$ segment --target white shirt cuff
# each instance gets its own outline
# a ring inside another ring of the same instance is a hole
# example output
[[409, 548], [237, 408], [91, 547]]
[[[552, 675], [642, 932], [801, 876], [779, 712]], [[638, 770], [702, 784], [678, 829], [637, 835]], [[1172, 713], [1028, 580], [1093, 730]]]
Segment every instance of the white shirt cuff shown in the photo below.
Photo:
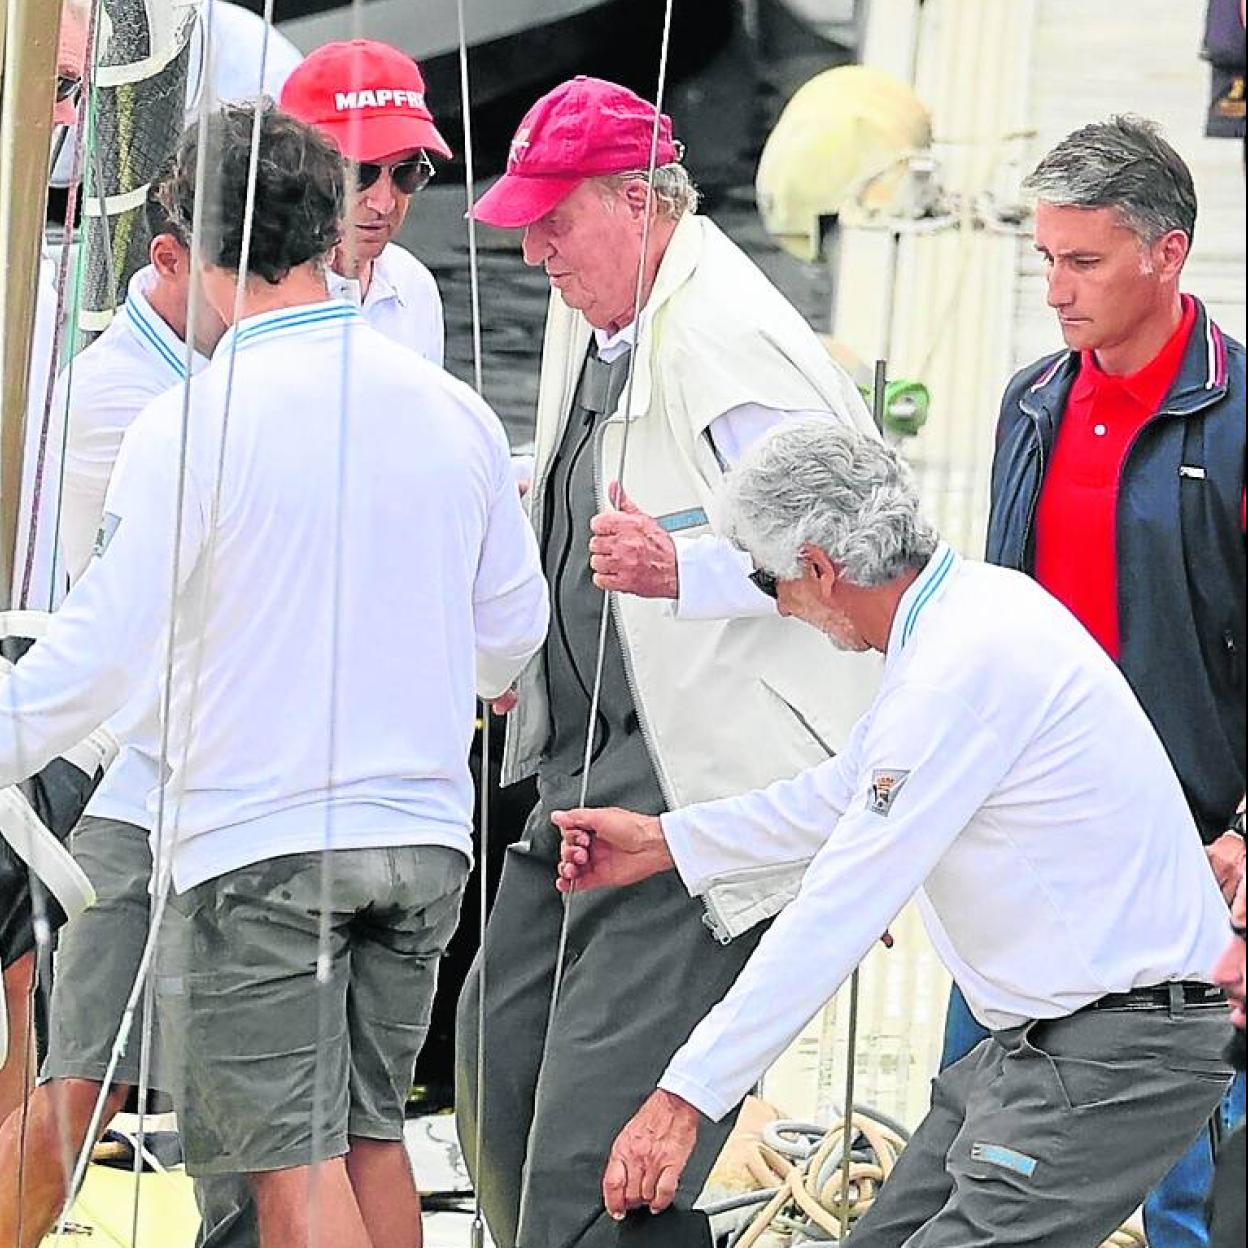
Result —
[[677, 599], [669, 605], [670, 614], [681, 620], [706, 620], [739, 617], [757, 617], [774, 615], [777, 609], [774, 601], [760, 591], [749, 579], [753, 566], [750, 557], [724, 538], [711, 534], [675, 539], [679, 590]]
[[658, 1082], [658, 1088], [679, 1097], [688, 1103], [713, 1122], [718, 1122], [731, 1113], [735, 1106], [724, 1102], [711, 1090], [670, 1067]]

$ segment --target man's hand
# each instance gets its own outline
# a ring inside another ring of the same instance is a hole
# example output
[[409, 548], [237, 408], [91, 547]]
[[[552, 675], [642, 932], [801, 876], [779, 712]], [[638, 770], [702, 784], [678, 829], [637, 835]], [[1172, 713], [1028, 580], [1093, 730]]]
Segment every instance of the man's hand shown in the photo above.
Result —
[[563, 841], [556, 885], [561, 892], [633, 885], [653, 875], [673, 868], [674, 863], [664, 838], [660, 821], [657, 817], [639, 815], [617, 808], [582, 809], [552, 813], [552, 821], [561, 830]]
[[1219, 886], [1229, 906], [1233, 900], [1245, 872], [1245, 840], [1234, 832], [1227, 831], [1205, 848]]
[[675, 599], [679, 596], [678, 564], [674, 540], [655, 519], [638, 509], [625, 493], [621, 484], [617, 482], [610, 487], [611, 498], [618, 510], [601, 512], [591, 521], [590, 560], [595, 585], [600, 589], [631, 594], [641, 597]]
[[622, 1220], [630, 1209], [648, 1207], [652, 1214], [659, 1214], [670, 1206], [676, 1194], [679, 1182], [696, 1145], [698, 1130], [698, 1111], [678, 1096], [657, 1090], [615, 1140], [603, 1179], [603, 1197], [607, 1212], [616, 1220]]
[[500, 716], [504, 716], [511, 712], [518, 704], [518, 694], [514, 686], [492, 701], [490, 704], [494, 714]]

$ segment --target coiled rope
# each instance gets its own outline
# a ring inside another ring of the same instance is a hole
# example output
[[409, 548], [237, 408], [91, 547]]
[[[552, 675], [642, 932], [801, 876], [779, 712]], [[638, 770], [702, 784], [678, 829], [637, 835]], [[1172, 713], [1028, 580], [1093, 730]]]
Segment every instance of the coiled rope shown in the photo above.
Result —
[[[844, 1242], [852, 1243], [852, 1226], [871, 1209], [910, 1139], [905, 1126], [873, 1109], [858, 1105], [831, 1129], [799, 1121], [778, 1120], [765, 1125], [758, 1140], [744, 1150], [739, 1159], [757, 1189], [709, 1205], [704, 1212], [715, 1219], [737, 1215], [743, 1220], [728, 1234], [727, 1248], [752, 1248], [783, 1243], [793, 1247], [813, 1243], [842, 1242], [843, 1210], [848, 1212]], [[1130, 1220], [1106, 1239], [1101, 1248], [1147, 1248], [1147, 1241], [1141, 1230]], [[846, 1169], [846, 1120], [852, 1121], [852, 1133]]]

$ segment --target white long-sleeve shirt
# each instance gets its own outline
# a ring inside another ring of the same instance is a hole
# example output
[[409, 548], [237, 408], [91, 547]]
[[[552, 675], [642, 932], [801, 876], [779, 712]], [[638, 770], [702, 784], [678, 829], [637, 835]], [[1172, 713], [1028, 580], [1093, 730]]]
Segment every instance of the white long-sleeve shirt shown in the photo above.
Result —
[[693, 895], [728, 873], [810, 860], [800, 893], [767, 933], [730, 992], [695, 1031], [659, 1083], [717, 1120], [734, 1106], [838, 988], [914, 893], [934, 945], [981, 1021], [993, 1029], [1070, 1013], [1103, 995], [1173, 980], [1205, 979], [1225, 939], [1226, 910], [1168, 757], [1121, 673], [1065, 608], [1022, 574], [966, 561], [943, 545], [900, 602], [891, 630], [881, 691], [839, 757], [769, 789], [666, 814], [662, 825], [682, 879]]
[[[110, 488], [97, 559], [75, 587], [48, 632], [0, 687], [0, 784], [28, 775], [115, 710], [164, 643], [175, 551], [179, 562], [171, 688], [170, 748], [174, 884], [179, 890], [256, 861], [324, 848], [443, 843], [471, 856], [472, 783], [467, 765], [476, 691], [494, 697], [507, 687], [544, 639], [549, 607], [535, 542], [512, 481], [505, 435], [494, 413], [467, 387], [373, 331], [348, 304], [332, 301], [247, 318], [222, 341], [210, 367], [191, 381], [191, 419], [182, 469], [180, 390], [151, 403], [127, 434]], [[237, 345], [219, 497], [216, 486], [233, 342]], [[186, 493], [180, 531], [174, 520], [180, 477]]]
[[[187, 347], [149, 303], [146, 297], [157, 277], [149, 265], [131, 277], [126, 301], [104, 332], [65, 367], [58, 380], [53, 409], [68, 416], [59, 537], [71, 583], [77, 581], [88, 568], [104, 511], [107, 491], [126, 431], [147, 405], [186, 378]], [[159, 782], [158, 660], [154, 654], [149, 673], [108, 726], [122, 747], [89, 803], [87, 813], [151, 829], [152, 817], [147, 798]], [[198, 351], [191, 358], [192, 371], [199, 372], [209, 363]]]

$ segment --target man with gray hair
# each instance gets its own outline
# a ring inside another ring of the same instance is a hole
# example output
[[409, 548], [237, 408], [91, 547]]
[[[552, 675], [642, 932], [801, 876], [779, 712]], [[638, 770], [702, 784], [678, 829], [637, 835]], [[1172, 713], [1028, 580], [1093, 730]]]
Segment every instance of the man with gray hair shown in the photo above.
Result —
[[630, 886], [673, 871], [688, 892], [721, 907], [734, 888], [753, 887], [761, 870], [786, 864], [791, 878], [761, 910], [784, 909], [729, 992], [666, 1068], [656, 1091], [616, 1140], [602, 1184], [607, 1211], [619, 1219], [635, 1208], [663, 1209], [706, 1122], [720, 1119], [829, 999], [912, 895], [936, 949], [992, 1035], [935, 1083], [932, 1108], [851, 1239], [856, 1248], [963, 1248], [1043, 1244], [1047, 1248], [1096, 1248], [1201, 1129], [1229, 1082], [1223, 993], [1209, 982], [1210, 959], [1224, 942], [1225, 908], [1173, 768], [1122, 674], [1070, 615], [1027, 576], [961, 559], [923, 522], [911, 476], [896, 453], [873, 439], [824, 423], [803, 422], [775, 431], [740, 461], [724, 488], [722, 525], [755, 561], [757, 584], [839, 647], [883, 652], [886, 666], [880, 692], [838, 757], [758, 791], [652, 817], [617, 809], [556, 813], [563, 837], [560, 889]]
[[[1179, 289], [1198, 214], [1195, 190], [1187, 165], [1149, 121], [1118, 117], [1078, 128], [1043, 158], [1026, 183], [1036, 198], [1034, 242], [1048, 269], [1048, 302], [1056, 312], [1067, 349], [1030, 364], [1011, 380], [1002, 403], [993, 473], [987, 559], [1032, 575], [1073, 612], [1121, 669], [1152, 722], [1174, 766], [1228, 903], [1244, 871], [1242, 798], [1245, 786], [1245, 550], [1244, 546], [1245, 358], [1242, 346], [1222, 333], [1199, 300]], [[1205, 1135], [1145, 1204], [1145, 1225], [1152, 1248], [1197, 1248], [1207, 1242], [1202, 1211], [1212, 1174], [1211, 1141]], [[955, 991], [947, 1021], [945, 1061], [957, 1060], [985, 1035]], [[1243, 1078], [1226, 1106], [1231, 1122], [1243, 1118]]]
[[[551, 1009], [564, 914], [549, 884], [559, 849], [549, 813], [567, 805], [620, 803], [651, 813], [768, 784], [841, 749], [876, 680], [877, 668], [857, 655], [829, 659], [818, 637], [777, 615], [775, 604], [750, 583], [748, 559], [709, 531], [708, 507], [725, 470], [766, 430], [798, 414], [872, 430], [862, 399], [800, 315], [713, 223], [703, 218], [669, 118], [617, 83], [581, 76], [552, 90], [532, 107], [516, 132], [507, 172], [473, 208], [478, 220], [523, 231], [524, 259], [545, 269], [552, 287], [539, 388], [534, 481], [527, 500], [552, 592], [552, 633], [519, 682], [508, 724], [504, 782], [537, 772], [539, 799], [521, 841], [508, 852], [481, 963], [465, 987], [459, 1010], [457, 1111], [466, 1155], [474, 1164], [481, 1135], [479, 1189], [498, 1248], [707, 1247], [711, 1235], [705, 1216], [691, 1208], [730, 1124], [706, 1131], [676, 1206], [663, 1217], [616, 1226], [603, 1212], [598, 1185], [606, 1146], [697, 1020], [737, 975], [753, 938], [723, 945], [680, 889], [666, 878], [629, 893], [571, 899], [558, 1008]], [[485, 1123], [476, 1123], [479, 992], [485, 982]], [[623, 1016], [637, 1036], [622, 1058], [618, 1042]]]

